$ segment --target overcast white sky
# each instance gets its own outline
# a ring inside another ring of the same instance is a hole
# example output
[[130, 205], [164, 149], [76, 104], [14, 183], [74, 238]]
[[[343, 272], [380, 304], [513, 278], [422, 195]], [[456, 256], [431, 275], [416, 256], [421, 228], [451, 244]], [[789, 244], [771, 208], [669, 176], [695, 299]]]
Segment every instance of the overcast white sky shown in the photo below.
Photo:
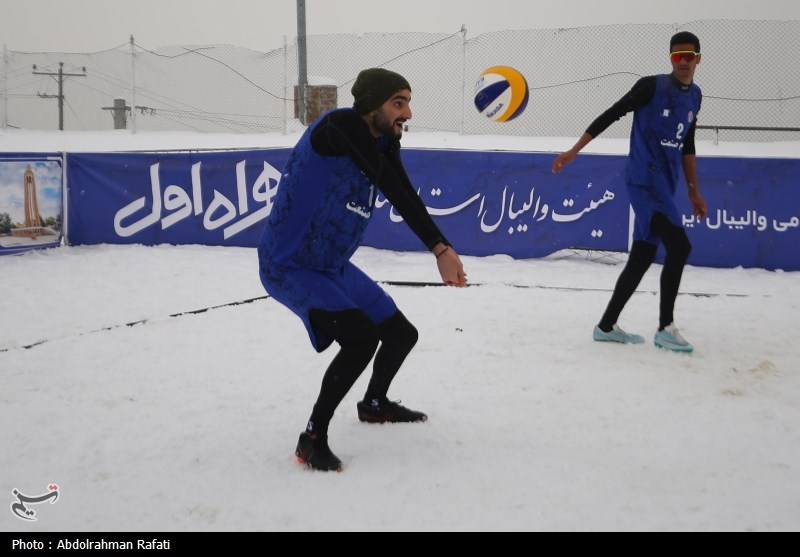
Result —
[[[280, 47], [285, 35], [290, 43], [297, 34], [297, 0], [137, 0], [133, 2], [98, 0], [1, 0], [0, 5], [0, 43], [10, 50], [21, 51], [94, 52], [127, 43], [131, 34], [138, 45], [148, 48], [179, 44], [228, 44], [264, 51]], [[764, 0], [757, 2], [738, 0], [704, 0], [692, 3], [677, 3], [660, 0], [603, 0], [572, 0], [560, 10], [549, 4], [516, 0], [406, 0], [399, 2], [368, 0], [306, 0], [306, 31], [308, 35], [379, 32], [457, 32], [462, 24], [466, 25], [469, 37], [497, 30], [594, 26], [618, 23], [680, 23], [713, 19], [800, 20], [800, 8], [797, 3], [784, 0]]]

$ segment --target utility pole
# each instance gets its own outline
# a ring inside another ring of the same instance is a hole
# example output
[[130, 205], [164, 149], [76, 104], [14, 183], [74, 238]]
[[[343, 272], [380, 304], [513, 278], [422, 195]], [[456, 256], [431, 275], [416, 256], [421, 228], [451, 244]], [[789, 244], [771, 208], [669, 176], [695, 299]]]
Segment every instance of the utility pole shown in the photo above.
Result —
[[153, 116], [156, 112], [156, 108], [135, 105], [134, 107], [128, 106], [125, 99], [117, 98], [111, 107], [102, 107], [102, 110], [108, 110], [113, 112], [114, 129], [127, 129], [127, 114], [130, 113], [135, 116], [135, 110], [139, 110], [143, 114], [147, 113]]
[[307, 75], [306, 27], [305, 6], [305, 0], [297, 0], [298, 56], [298, 91], [300, 102], [300, 122], [305, 125], [307, 122], [307, 84], [308, 80]]
[[114, 106], [110, 107], [102, 107], [102, 110], [108, 110], [113, 111], [113, 115], [114, 129], [127, 129], [127, 113], [131, 108], [127, 104], [125, 99], [114, 99]]
[[40, 75], [48, 75], [53, 77], [57, 76], [58, 88], [58, 95], [52, 95], [38, 94], [42, 98], [58, 98], [59, 118], [59, 130], [63, 131], [64, 127], [63, 107], [64, 101], [63, 85], [65, 77], [86, 77], [86, 68], [82, 67], [83, 74], [69, 73], [65, 73], [63, 70], [64, 63], [59, 61], [59, 68], [58, 72], [42, 72], [36, 71], [37, 66], [33, 64], [33, 74]]

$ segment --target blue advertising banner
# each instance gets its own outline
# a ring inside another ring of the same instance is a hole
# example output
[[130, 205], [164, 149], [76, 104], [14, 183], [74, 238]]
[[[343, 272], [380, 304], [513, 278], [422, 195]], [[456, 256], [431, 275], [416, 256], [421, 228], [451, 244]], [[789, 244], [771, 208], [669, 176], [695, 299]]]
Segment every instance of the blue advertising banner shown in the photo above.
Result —
[[676, 198], [679, 210], [683, 213], [683, 222], [693, 246], [688, 262], [693, 265], [726, 268], [738, 267], [793, 271], [800, 271], [800, 164], [799, 159], [703, 158], [698, 161], [698, 177], [703, 195], [708, 205], [708, 217], [702, 221], [695, 220], [685, 191], [678, 191]]
[[[549, 171], [554, 155], [536, 153], [455, 151], [403, 149], [403, 161], [412, 182], [440, 228], [461, 254], [478, 256], [505, 254], [518, 258], [540, 257], [568, 248], [614, 251], [625, 251], [628, 244], [629, 207], [624, 186], [624, 165], [617, 156], [583, 155], [564, 174], [554, 175]], [[385, 199], [379, 195], [364, 245], [395, 250], [417, 250], [425, 249]]]
[[271, 210], [272, 202], [289, 149], [252, 151], [173, 153], [140, 153], [70, 154], [67, 158], [68, 239], [71, 244], [194, 244], [249, 247], [257, 245], [265, 219]]
[[[505, 254], [518, 258], [540, 257], [568, 248], [602, 251], [627, 251], [629, 245], [630, 213], [624, 182], [625, 155], [580, 155], [562, 174], [553, 175], [550, 170], [554, 154], [518, 152], [403, 149], [403, 159], [408, 173], [437, 224], [463, 255], [479, 256]], [[253, 151], [173, 153], [70, 154], [67, 158], [67, 238], [71, 244], [121, 243], [256, 246], [290, 150], [284, 148]], [[709, 206], [709, 219], [695, 221], [682, 183], [675, 197], [693, 247], [689, 264], [701, 266], [800, 270], [800, 190], [797, 186], [800, 159], [699, 158], [698, 169], [701, 190]], [[425, 249], [382, 195], [378, 196], [364, 245], [400, 251], [415, 251]]]
[[34, 249], [53, 247], [60, 245], [62, 237], [63, 205], [63, 181], [64, 177], [62, 155], [58, 153], [2, 153], [0, 157], [0, 256], [19, 253]]

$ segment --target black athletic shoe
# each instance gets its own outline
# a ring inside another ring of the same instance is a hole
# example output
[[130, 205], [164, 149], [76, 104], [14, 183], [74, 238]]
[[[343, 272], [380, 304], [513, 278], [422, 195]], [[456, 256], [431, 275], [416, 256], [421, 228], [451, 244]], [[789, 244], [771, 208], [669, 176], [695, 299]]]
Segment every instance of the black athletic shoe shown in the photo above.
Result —
[[390, 401], [385, 399], [374, 399], [370, 401], [361, 401], [357, 403], [358, 416], [360, 421], [371, 423], [400, 423], [423, 422], [427, 421], [427, 414], [409, 409], [399, 404], [399, 402]]
[[341, 461], [333, 454], [328, 445], [327, 436], [323, 436], [303, 432], [300, 435], [295, 454], [299, 462], [315, 470], [326, 471], [341, 471]]

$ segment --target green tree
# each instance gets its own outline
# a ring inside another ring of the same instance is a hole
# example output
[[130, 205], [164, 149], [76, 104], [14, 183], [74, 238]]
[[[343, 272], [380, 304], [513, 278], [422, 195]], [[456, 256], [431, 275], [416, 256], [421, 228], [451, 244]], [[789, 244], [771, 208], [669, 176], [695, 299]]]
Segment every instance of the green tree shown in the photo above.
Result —
[[0, 213], [0, 234], [9, 234], [13, 226], [10, 215], [7, 213]]

